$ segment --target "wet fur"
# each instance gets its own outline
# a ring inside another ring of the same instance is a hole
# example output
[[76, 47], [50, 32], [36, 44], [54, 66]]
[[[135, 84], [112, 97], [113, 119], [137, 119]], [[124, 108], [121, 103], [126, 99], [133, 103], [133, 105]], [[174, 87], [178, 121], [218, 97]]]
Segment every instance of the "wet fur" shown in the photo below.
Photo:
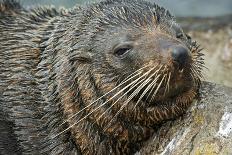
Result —
[[[120, 108], [117, 104], [101, 118], [98, 117], [105, 112], [116, 99], [102, 107], [96, 113], [94, 109], [109, 99], [115, 92], [97, 100], [101, 96], [115, 87], [118, 83], [117, 73], [105, 62], [104, 57], [101, 53], [97, 53], [97, 48], [101, 48], [96, 43], [95, 36], [100, 34], [109, 27], [103, 25], [110, 25], [114, 27], [126, 25], [130, 25], [133, 27], [140, 27], [146, 25], [153, 24], [149, 18], [156, 17], [157, 24], [163, 25], [163, 29], [167, 29], [166, 32], [172, 34], [172, 30], [168, 28], [174, 19], [169, 12], [162, 8], [147, 2], [140, 3], [140, 0], [108, 0], [108, 1], [83, 7], [76, 7], [70, 10], [58, 10], [48, 7], [43, 7], [27, 10], [23, 8], [15, 1], [0, 1], [0, 114], [0, 119], [5, 121], [0, 123], [4, 128], [0, 128], [0, 135], [7, 131], [7, 135], [0, 142], [0, 154], [10, 154], [13, 152], [19, 154], [107, 154], [110, 152], [113, 154], [131, 154], [138, 150], [141, 142], [152, 134], [154, 125], [163, 121], [150, 119], [144, 120], [148, 115], [141, 113], [140, 109], [132, 111], [132, 107], [128, 106], [121, 114], [114, 119], [115, 115]], [[126, 14], [116, 7], [125, 5], [129, 8], [138, 8], [139, 4], [143, 10], [154, 9], [154, 14], [148, 13], [141, 17], [138, 10], [128, 10], [132, 11], [131, 15], [139, 14], [136, 22], [129, 16], [123, 16]], [[182, 114], [188, 106], [188, 104], [182, 106], [176, 114], [170, 114], [166, 119], [174, 118], [177, 115]], [[102, 10], [112, 7], [117, 8], [106, 15], [102, 14]], [[96, 100], [96, 104], [82, 111], [80, 110]], [[75, 124], [78, 120], [91, 113], [86, 119]], [[77, 111], [81, 111], [78, 115], [70, 119]], [[104, 129], [111, 121], [112, 126], [104, 130]], [[186, 41], [192, 45], [191, 40], [186, 39]], [[136, 116], [141, 114], [140, 121]], [[164, 109], [165, 112], [164, 106], [157, 110]], [[10, 143], [12, 147], [7, 146]]]

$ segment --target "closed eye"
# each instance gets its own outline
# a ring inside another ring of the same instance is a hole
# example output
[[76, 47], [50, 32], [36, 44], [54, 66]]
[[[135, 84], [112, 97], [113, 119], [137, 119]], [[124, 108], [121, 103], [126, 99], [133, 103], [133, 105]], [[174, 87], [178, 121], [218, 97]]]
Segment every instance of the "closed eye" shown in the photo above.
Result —
[[115, 55], [119, 57], [123, 55], [129, 51], [130, 51], [130, 48], [120, 48], [122, 49], [117, 49], [114, 53]]
[[114, 49], [114, 54], [116, 57], [120, 57], [121, 58], [122, 57], [127, 53], [131, 51], [132, 47], [132, 45], [127, 44], [123, 44], [118, 46]]

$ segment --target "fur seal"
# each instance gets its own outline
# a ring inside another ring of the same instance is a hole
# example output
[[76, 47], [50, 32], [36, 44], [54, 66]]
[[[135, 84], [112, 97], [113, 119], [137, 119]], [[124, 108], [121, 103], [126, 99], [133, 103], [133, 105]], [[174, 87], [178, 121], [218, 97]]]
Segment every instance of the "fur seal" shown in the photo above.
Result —
[[[132, 154], [139, 149], [141, 142], [145, 140], [153, 133], [156, 126], [164, 121], [174, 118], [184, 113], [196, 95], [201, 79], [201, 71], [204, 64], [200, 47], [189, 36], [185, 34], [169, 12], [156, 4], [139, 0], [108, 0], [67, 10], [58, 10], [48, 7], [42, 7], [31, 9], [25, 9], [13, 0], [0, 2], [0, 103], [1, 119], [6, 121], [5, 128], [1, 129], [1, 134], [7, 132], [10, 136], [0, 142], [0, 151], [6, 153], [10, 151], [19, 154], [96, 154], [100, 155], [109, 154]], [[11, 141], [13, 147], [9, 148], [5, 143], [9, 143]]]

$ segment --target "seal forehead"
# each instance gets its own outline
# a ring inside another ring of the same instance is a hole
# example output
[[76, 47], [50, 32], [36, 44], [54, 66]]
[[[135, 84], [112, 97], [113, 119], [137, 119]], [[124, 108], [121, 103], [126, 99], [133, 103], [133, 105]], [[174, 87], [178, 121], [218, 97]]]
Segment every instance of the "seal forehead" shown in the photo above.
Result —
[[115, 0], [117, 1], [107, 0], [109, 1], [98, 3], [100, 4], [93, 6], [91, 12], [93, 13], [92, 15], [99, 19], [100, 22], [111, 26], [123, 26], [128, 25], [136, 27], [151, 26], [152, 26], [163, 23], [167, 24], [171, 20], [173, 19], [173, 16], [165, 9], [153, 3], [148, 2], [144, 1], [130, 0]]

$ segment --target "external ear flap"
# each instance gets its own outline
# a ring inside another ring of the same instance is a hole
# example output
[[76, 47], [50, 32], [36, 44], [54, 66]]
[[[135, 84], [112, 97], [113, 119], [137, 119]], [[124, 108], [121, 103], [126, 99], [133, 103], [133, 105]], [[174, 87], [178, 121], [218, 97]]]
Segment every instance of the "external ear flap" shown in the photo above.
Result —
[[173, 23], [172, 25], [172, 29], [173, 29], [176, 36], [176, 38], [181, 39], [182, 39], [186, 36], [183, 35], [185, 35], [182, 29], [177, 23]]
[[77, 62], [78, 60], [78, 62], [87, 63], [91, 63], [92, 61], [93, 54], [88, 51], [80, 49], [77, 51], [71, 51], [69, 54], [69, 61], [73, 62]]

